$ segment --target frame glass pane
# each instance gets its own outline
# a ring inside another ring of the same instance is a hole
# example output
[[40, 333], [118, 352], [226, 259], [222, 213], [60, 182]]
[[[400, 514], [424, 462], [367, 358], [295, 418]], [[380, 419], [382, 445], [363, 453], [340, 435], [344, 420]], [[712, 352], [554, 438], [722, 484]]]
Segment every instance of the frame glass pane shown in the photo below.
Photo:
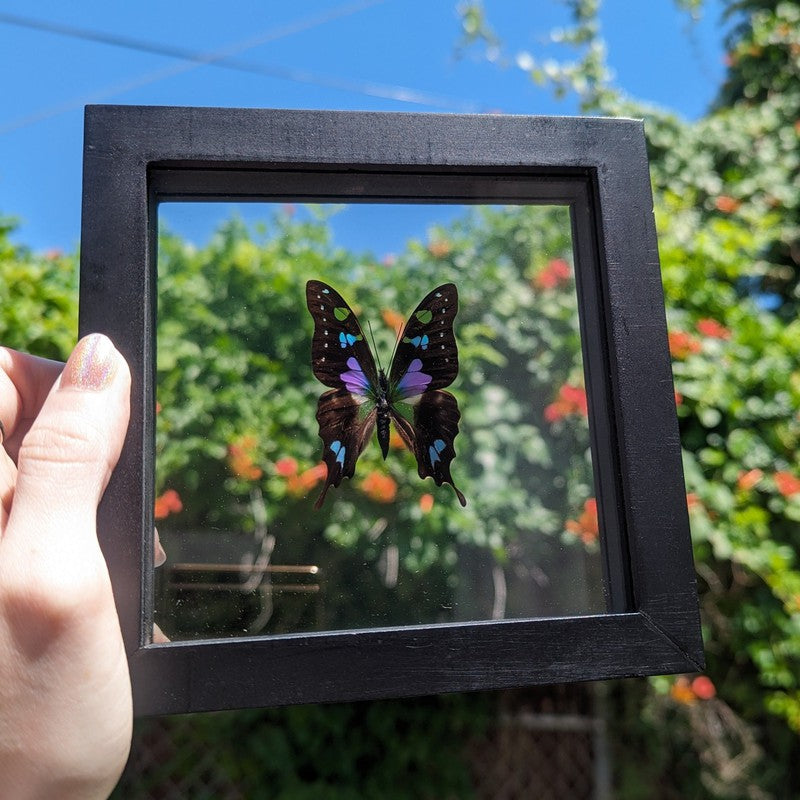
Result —
[[[156, 574], [154, 621], [173, 640], [588, 614], [605, 610], [574, 268], [570, 212], [567, 206], [413, 204], [251, 204], [235, 209], [227, 204], [161, 203], [158, 257], [156, 520], [169, 560]], [[323, 387], [311, 370], [312, 319], [306, 307], [305, 282], [323, 279], [343, 295], [359, 318], [371, 351], [388, 375], [396, 338], [410, 312], [435, 286], [454, 281], [460, 298], [454, 327], [460, 367], [450, 387], [461, 411], [452, 478], [469, 500], [462, 509], [451, 487], [418, 478], [416, 461], [394, 426], [385, 462], [373, 434], [358, 461], [355, 477], [330, 490], [320, 511], [312, 508], [326, 475], [315, 412]], [[199, 249], [169, 231], [197, 231], [216, 215], [217, 232]]]

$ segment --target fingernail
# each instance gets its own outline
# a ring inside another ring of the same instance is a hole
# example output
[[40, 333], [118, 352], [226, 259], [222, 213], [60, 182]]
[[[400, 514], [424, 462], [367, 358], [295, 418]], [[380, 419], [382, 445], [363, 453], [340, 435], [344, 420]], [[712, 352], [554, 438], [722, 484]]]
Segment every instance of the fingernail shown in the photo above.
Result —
[[60, 387], [84, 390], [101, 391], [110, 385], [116, 372], [117, 363], [114, 346], [108, 338], [101, 334], [90, 334], [79, 341], [69, 358], [62, 373]]

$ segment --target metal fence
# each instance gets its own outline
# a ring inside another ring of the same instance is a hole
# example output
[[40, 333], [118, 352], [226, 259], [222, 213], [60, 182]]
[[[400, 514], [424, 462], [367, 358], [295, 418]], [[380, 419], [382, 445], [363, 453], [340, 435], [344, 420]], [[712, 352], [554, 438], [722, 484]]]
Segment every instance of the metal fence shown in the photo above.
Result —
[[[543, 689], [497, 693], [497, 716], [484, 735], [464, 742], [465, 763], [476, 800], [607, 800], [611, 797], [605, 721], [598, 715], [594, 690], [588, 686], [563, 686]], [[267, 789], [237, 786], [227, 775], [203, 733], [198, 731], [191, 716], [150, 720], [137, 727], [130, 761], [113, 798], [160, 800], [256, 800], [272, 796]], [[317, 795], [303, 794], [304, 798]]]

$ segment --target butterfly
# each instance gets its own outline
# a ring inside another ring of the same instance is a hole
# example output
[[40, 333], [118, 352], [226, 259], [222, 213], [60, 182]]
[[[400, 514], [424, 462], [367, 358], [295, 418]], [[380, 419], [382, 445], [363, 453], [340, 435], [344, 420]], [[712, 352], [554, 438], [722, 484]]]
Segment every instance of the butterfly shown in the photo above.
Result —
[[316, 416], [323, 445], [323, 459], [327, 467], [327, 478], [314, 508], [321, 508], [329, 488], [354, 475], [357, 460], [375, 428], [384, 460], [388, 455], [391, 421], [408, 448], [415, 454], [420, 478], [432, 477], [437, 485], [449, 482], [463, 507], [467, 500], [453, 482], [449, 466], [456, 455], [453, 444], [458, 432], [460, 414], [455, 397], [442, 388], [450, 385], [458, 374], [458, 355], [453, 325], [458, 308], [457, 287], [451, 283], [438, 286], [424, 298], [410, 316], [397, 340], [388, 376], [382, 368], [378, 369], [361, 327], [351, 307], [334, 288], [323, 282], [311, 279], [306, 286], [307, 305], [315, 324], [312, 345], [312, 367], [315, 377], [330, 389], [320, 396]]

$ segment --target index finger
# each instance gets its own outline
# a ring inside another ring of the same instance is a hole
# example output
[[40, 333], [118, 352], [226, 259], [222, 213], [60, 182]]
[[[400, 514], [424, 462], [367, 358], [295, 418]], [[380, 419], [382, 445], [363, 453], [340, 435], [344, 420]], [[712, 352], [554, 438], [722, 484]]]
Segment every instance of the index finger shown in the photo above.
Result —
[[8, 348], [0, 347], [0, 419], [3, 425], [4, 436], [2, 445], [15, 462], [23, 438], [38, 414], [50, 390], [63, 369], [63, 363], [27, 354]]

